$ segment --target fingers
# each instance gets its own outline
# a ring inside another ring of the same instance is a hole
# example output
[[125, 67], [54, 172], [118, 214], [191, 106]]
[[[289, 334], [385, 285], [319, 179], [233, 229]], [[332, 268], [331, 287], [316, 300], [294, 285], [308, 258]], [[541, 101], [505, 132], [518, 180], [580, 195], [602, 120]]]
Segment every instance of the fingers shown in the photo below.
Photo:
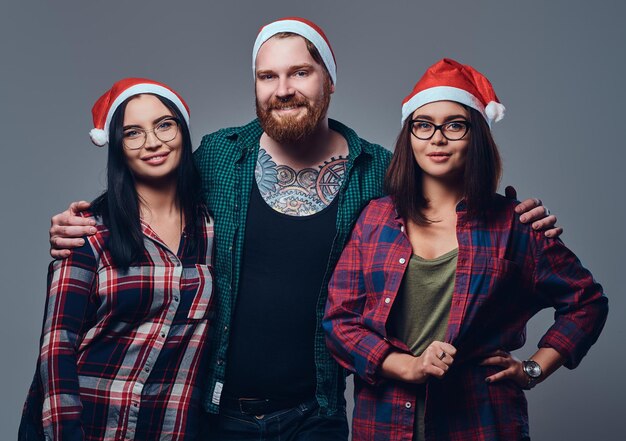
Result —
[[83, 245], [85, 241], [81, 238], [86, 235], [91, 235], [96, 234], [95, 221], [78, 215], [78, 213], [82, 212], [90, 207], [90, 203], [85, 201], [78, 201], [70, 204], [67, 210], [52, 217], [49, 233], [51, 247], [50, 254], [55, 259], [68, 257], [70, 253], [69, 248], [75, 248]]
[[53, 238], [58, 237], [62, 239], [76, 238], [80, 238], [86, 235], [92, 235], [96, 233], [96, 228], [92, 226], [53, 226], [49, 230], [51, 242]]
[[59, 236], [55, 236], [50, 239], [51, 247], [54, 249], [59, 250], [75, 248], [84, 245], [84, 239], [80, 238], [64, 238]]
[[531, 224], [532, 228], [536, 230], [543, 230], [552, 229], [555, 225], [557, 221], [557, 217], [554, 215], [550, 215], [535, 221]]
[[528, 212], [528, 211], [541, 206], [542, 204], [541, 200], [536, 198], [531, 198], [523, 201], [518, 204], [515, 208], [515, 212], [519, 214]]
[[420, 357], [421, 361], [422, 369], [425, 375], [429, 376], [433, 376], [437, 378], [442, 378], [454, 362], [454, 356], [457, 351], [455, 347], [447, 343], [436, 341], [431, 343]]
[[83, 200], [84, 201], [76, 201], [71, 203], [68, 209], [74, 215], [84, 211], [88, 209], [92, 205], [88, 202]]
[[50, 249], [50, 254], [53, 259], [63, 259], [67, 258], [71, 254], [70, 250], [66, 249], [57, 250], [53, 248]]
[[545, 231], [545, 233], [544, 233], [546, 237], [553, 238], [559, 237], [563, 232], [563, 228], [561, 227], [555, 227]]
[[512, 379], [520, 385], [523, 384], [525, 375], [522, 370], [522, 365], [521, 361], [506, 351], [499, 350], [487, 355], [487, 357], [480, 364], [484, 366], [499, 366], [505, 368], [485, 378], [486, 383], [490, 383], [500, 381], [504, 379]]
[[517, 377], [517, 372], [515, 366], [510, 367], [498, 372], [484, 379], [488, 383], [492, 383], [506, 379], [512, 379]]
[[534, 208], [530, 208], [524, 212], [520, 217], [520, 221], [523, 223], [533, 222], [547, 217], [549, 212], [546, 207], [540, 205]]
[[[555, 215], [551, 214], [548, 208], [541, 205], [541, 201], [537, 199], [529, 199], [519, 204], [515, 209], [516, 212], [523, 213], [520, 217], [520, 221], [523, 223], [527, 223], [532, 222], [531, 226], [534, 230], [543, 231], [546, 237], [555, 238], [561, 235], [564, 228], [556, 226], [557, 218]], [[533, 206], [535, 208], [529, 208]]]
[[58, 259], [65, 258], [69, 256], [71, 248], [75, 248], [84, 245], [84, 241], [83, 236], [96, 234], [95, 221], [78, 215], [78, 213], [82, 212], [90, 207], [90, 203], [83, 201], [71, 203], [67, 210], [52, 217], [51, 222], [51, 227], [49, 231], [50, 241], [51, 247], [50, 254], [53, 258]]
[[95, 222], [93, 219], [81, 217], [71, 211], [71, 208], [65, 211], [56, 215], [51, 218], [51, 227], [60, 226], [94, 226]]
[[517, 198], [517, 193], [514, 187], [512, 186], [507, 186], [505, 189], [505, 196], [510, 199], [516, 200]]

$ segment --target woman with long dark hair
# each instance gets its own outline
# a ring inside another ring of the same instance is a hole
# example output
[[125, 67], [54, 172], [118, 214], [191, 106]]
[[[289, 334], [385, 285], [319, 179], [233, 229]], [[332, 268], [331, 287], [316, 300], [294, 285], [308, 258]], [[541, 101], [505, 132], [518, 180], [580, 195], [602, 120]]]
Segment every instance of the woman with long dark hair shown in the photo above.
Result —
[[[496, 194], [501, 171], [500, 157], [489, 127], [503, 117], [504, 110], [487, 79], [471, 67], [445, 58], [429, 68], [403, 103], [402, 116], [403, 125], [386, 178], [387, 197], [371, 202], [361, 215], [331, 279], [324, 325], [329, 347], [340, 364], [355, 373], [355, 408], [352, 428], [355, 440], [521, 440], [529, 437], [526, 399], [523, 392], [544, 380], [562, 365], [574, 369], [596, 340], [604, 324], [608, 308], [601, 287], [559, 239], [551, 239], [521, 223], [514, 212], [514, 202]], [[522, 362], [510, 353], [525, 344], [525, 325], [537, 311], [549, 307], [555, 308], [555, 321], [538, 344], [539, 349]]]
[[93, 143], [108, 146], [107, 190], [93, 202], [91, 211], [81, 214], [94, 220], [96, 235], [83, 237], [85, 245], [72, 249], [68, 258], [51, 262], [48, 275], [48, 293], [36, 375], [26, 403], [20, 433], [21, 440], [36, 439], [43, 435], [50, 440], [156, 439], [189, 440], [197, 438], [202, 414], [201, 404], [202, 386], [198, 373], [206, 369], [206, 350], [212, 287], [212, 261], [213, 223], [204, 206], [199, 175], [192, 158], [188, 108], [180, 96], [166, 85], [145, 79], [129, 78], [116, 83], [93, 105], [94, 129], [90, 132]]

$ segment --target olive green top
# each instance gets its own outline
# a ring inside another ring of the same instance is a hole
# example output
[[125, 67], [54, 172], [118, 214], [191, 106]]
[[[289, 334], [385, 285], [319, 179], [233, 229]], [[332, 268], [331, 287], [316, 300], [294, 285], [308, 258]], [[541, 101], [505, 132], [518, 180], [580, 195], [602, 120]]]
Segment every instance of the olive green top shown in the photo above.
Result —
[[443, 341], [446, 332], [456, 272], [458, 248], [434, 259], [425, 259], [414, 254], [411, 258], [392, 309], [390, 319], [390, 330], [393, 335], [405, 342], [415, 356], [421, 355], [431, 342], [436, 340]]
[[[443, 341], [445, 337], [455, 280], [458, 252], [458, 248], [434, 259], [425, 259], [414, 254], [410, 260], [390, 315], [390, 328], [391, 333], [405, 343], [416, 357], [420, 355], [434, 340]], [[416, 405], [416, 412], [414, 428], [414, 441], [424, 441], [424, 410], [425, 388], [420, 386], [417, 390]]]

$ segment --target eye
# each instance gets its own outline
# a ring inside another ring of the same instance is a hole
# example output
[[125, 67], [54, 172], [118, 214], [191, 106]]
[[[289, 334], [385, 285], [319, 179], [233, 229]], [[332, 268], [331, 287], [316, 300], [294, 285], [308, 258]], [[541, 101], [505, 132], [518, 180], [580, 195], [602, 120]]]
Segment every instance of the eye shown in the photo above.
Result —
[[134, 139], [139, 137], [142, 136], [142, 132], [138, 130], [133, 129], [129, 129], [131, 130], [128, 130], [123, 133], [123, 137], [129, 139]]
[[175, 124], [174, 120], [170, 119], [167, 119], [160, 122], [155, 129], [160, 131], [164, 131], [172, 128], [176, 125]]
[[445, 125], [445, 129], [446, 131], [455, 132], [460, 132], [466, 129], [466, 123], [461, 121], [452, 121], [454, 122], [450, 122]]
[[413, 124], [413, 129], [422, 132], [427, 132], [431, 130], [432, 130], [433, 125], [431, 123], [424, 121], [415, 121]]
[[274, 77], [274, 75], [273, 74], [266, 73], [257, 75], [258, 80], [264, 80], [264, 81], [273, 79]]
[[308, 71], [304, 70], [299, 70], [295, 72], [294, 73], [293, 75], [297, 77], [304, 77], [308, 76]]

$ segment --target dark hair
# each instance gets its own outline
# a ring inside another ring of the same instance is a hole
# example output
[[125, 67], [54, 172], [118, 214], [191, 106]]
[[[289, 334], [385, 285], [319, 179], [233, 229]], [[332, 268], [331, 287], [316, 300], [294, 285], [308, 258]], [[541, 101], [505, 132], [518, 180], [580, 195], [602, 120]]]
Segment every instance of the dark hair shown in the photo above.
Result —
[[[479, 218], [489, 206], [496, 191], [501, 175], [501, 159], [495, 142], [485, 119], [478, 111], [472, 108], [465, 107], [469, 113], [469, 120], [471, 124], [470, 136], [465, 163], [463, 179], [464, 196], [468, 213]], [[411, 144], [410, 117], [405, 121], [397, 139], [393, 156], [385, 177], [385, 190], [392, 198], [399, 215], [405, 219], [423, 225], [433, 222], [424, 215], [424, 209], [429, 205], [423, 193], [422, 182], [422, 170], [418, 165], [413, 155]]]
[[[123, 137], [123, 123], [125, 110], [128, 102], [140, 95], [134, 95], [123, 102], [113, 114], [109, 128], [108, 162], [107, 169], [107, 190], [92, 202], [93, 213], [102, 217], [103, 222], [111, 232], [107, 245], [116, 265], [125, 270], [139, 259], [144, 249], [143, 235], [140, 222], [139, 200], [135, 187], [135, 181], [124, 156]], [[189, 245], [194, 249], [197, 244], [199, 229], [198, 219], [206, 214], [201, 187], [201, 178], [193, 160], [190, 131], [183, 116], [176, 105], [168, 99], [158, 95], [154, 95], [166, 106], [179, 121], [182, 138], [182, 147], [180, 163], [177, 172], [177, 186], [176, 197], [185, 219], [185, 228], [189, 238]]]

